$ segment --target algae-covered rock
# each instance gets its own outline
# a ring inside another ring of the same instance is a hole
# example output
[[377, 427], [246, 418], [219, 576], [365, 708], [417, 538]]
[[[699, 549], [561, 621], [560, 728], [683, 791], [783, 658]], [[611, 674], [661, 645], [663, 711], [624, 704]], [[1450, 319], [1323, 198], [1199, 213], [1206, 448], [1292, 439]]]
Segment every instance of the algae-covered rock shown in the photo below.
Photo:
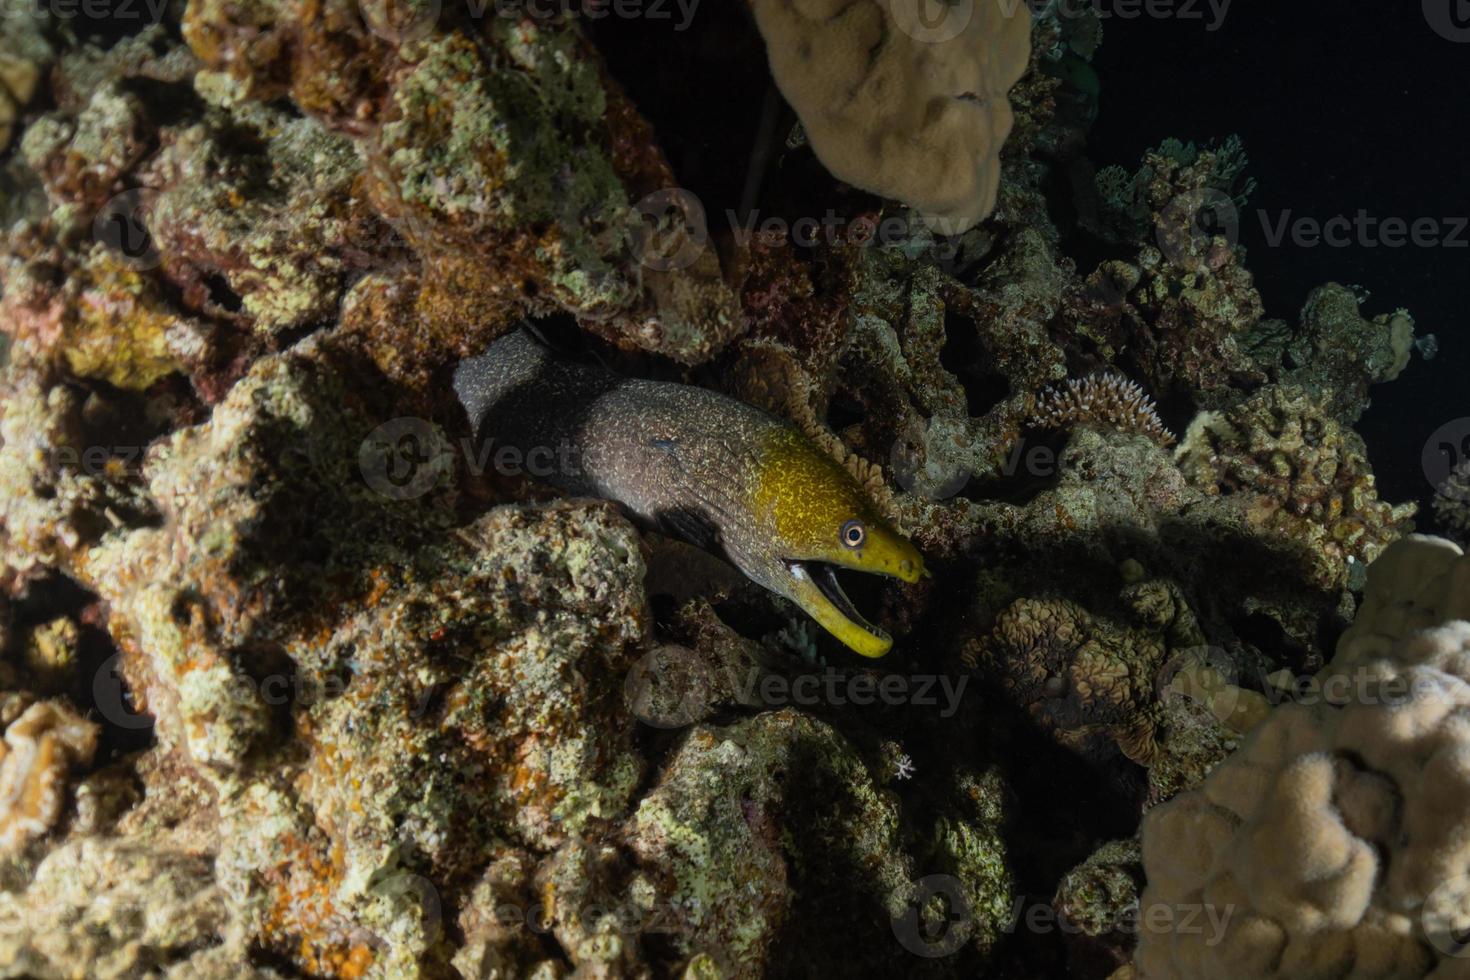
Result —
[[[155, 6], [162, 22], [91, 34], [54, 9], [6, 10], [0, 40], [0, 936], [0, 974], [44, 977], [462, 977], [1047, 976], [1117, 965], [1131, 953], [1122, 917], [1139, 885], [1128, 839], [1145, 809], [1197, 793], [1289, 673], [1315, 668], [1347, 621], [1363, 564], [1407, 529], [1410, 509], [1382, 502], [1354, 424], [1373, 385], [1403, 372], [1414, 337], [1409, 315], [1365, 316], [1358, 293], [1331, 284], [1313, 293], [1297, 324], [1269, 318], [1231, 229], [1196, 227], [1185, 204], [1240, 205], [1249, 189], [1240, 145], [1162, 144], [1134, 176], [1084, 165], [1097, 19], [1040, 17], [991, 218], [947, 239], [914, 214], [831, 182], [795, 133], [781, 146], [779, 98], [758, 118], [677, 106], [676, 73], [756, 66], [730, 95], [755, 107], [766, 80], [762, 38], [743, 10], [698, 14], [675, 52], [585, 6], [475, 10], [426, 0], [192, 0]], [[787, 419], [846, 469], [922, 550], [932, 578], [853, 585], [853, 604], [893, 626], [888, 657], [858, 663], [792, 606], [704, 550], [632, 523], [614, 501], [563, 498], [478, 446], [448, 380], [456, 364], [523, 320], [556, 353], [634, 376], [717, 389]], [[1028, 932], [1016, 911], [1054, 896], [1061, 932]], [[1079, 272], [1064, 216], [1109, 249]], [[811, 207], [830, 210], [812, 238], [782, 222]]]
[[[691, 730], [657, 786], [641, 803], [628, 825], [629, 845], [659, 886], [679, 925], [671, 939], [685, 956], [710, 956], [726, 975], [749, 976], [823, 962], [823, 956], [842, 948], [866, 961], [898, 965], [940, 950], [952, 955], [968, 942], [972, 952], [987, 952], [997, 938], [1010, 904], [1011, 885], [1000, 828], [1004, 821], [1005, 789], [992, 778], [963, 780], [978, 808], [971, 812], [944, 811], [934, 816], [932, 852], [906, 853], [899, 830], [903, 816], [893, 797], [879, 789], [861, 758], [836, 731], [797, 712], [782, 709], [727, 728], [700, 726]], [[953, 933], [937, 925], [948, 914], [925, 883], [931, 873], [945, 878], [945, 897], [962, 901]], [[783, 939], [801, 925], [829, 938]], [[841, 916], [822, 898], [842, 894]], [[839, 931], [845, 918], [849, 931], [838, 940], [822, 926]]]

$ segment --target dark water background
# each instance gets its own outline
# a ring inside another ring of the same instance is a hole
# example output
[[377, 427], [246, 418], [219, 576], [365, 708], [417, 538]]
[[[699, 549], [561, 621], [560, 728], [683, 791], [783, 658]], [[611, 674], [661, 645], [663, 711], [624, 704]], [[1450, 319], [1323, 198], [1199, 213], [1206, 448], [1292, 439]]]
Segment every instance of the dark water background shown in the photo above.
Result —
[[[1370, 316], [1407, 306], [1422, 333], [1435, 333], [1442, 349], [1434, 361], [1415, 360], [1398, 381], [1372, 389], [1373, 406], [1356, 427], [1367, 439], [1382, 495], [1391, 501], [1428, 500], [1432, 491], [1420, 462], [1425, 441], [1441, 424], [1470, 415], [1466, 379], [1470, 366], [1470, 228], [1461, 233], [1461, 247], [1327, 247], [1269, 246], [1256, 209], [1278, 221], [1283, 211], [1321, 221], [1365, 210], [1376, 218], [1439, 219], [1448, 236], [1453, 218], [1470, 219], [1470, 42], [1454, 43], [1434, 31], [1421, 1], [1364, 2], [1236, 0], [1214, 33], [1201, 21], [1110, 18], [1094, 64], [1102, 83], [1101, 111], [1089, 144], [1092, 162], [1136, 167], [1141, 152], [1168, 136], [1205, 142], [1236, 132], [1242, 137], [1258, 187], [1243, 215], [1241, 242], [1270, 316], [1294, 322], [1309, 291], [1326, 280], [1364, 286], [1372, 295], [1363, 311]], [[1428, 0], [1447, 9], [1457, 4], [1470, 21], [1470, 5], [1456, 0]]]
[[[1328, 246], [1269, 245], [1260, 215], [1326, 220], [1364, 210], [1376, 220], [1434, 218], [1445, 236], [1470, 217], [1470, 39], [1458, 43], [1435, 32], [1431, 18], [1458, 16], [1470, 35], [1468, 0], [1232, 0], [1219, 21], [1206, 0], [1096, 0], [1105, 14], [1104, 41], [1093, 62], [1102, 85], [1101, 109], [1086, 154], [1096, 166], [1137, 167], [1142, 153], [1168, 136], [1205, 143], [1240, 134], [1258, 187], [1242, 216], [1241, 240], [1269, 316], [1295, 322], [1309, 290], [1329, 280], [1359, 286], [1372, 293], [1364, 311], [1369, 317], [1407, 306], [1421, 334], [1435, 333], [1441, 349], [1434, 361], [1415, 360], [1397, 382], [1373, 389], [1373, 406], [1356, 427], [1367, 440], [1383, 497], [1395, 502], [1417, 498], [1426, 507], [1419, 528], [1432, 529], [1427, 507], [1433, 490], [1420, 461], [1427, 438], [1443, 424], [1470, 416], [1465, 378], [1470, 370], [1470, 302], [1470, 226], [1460, 231], [1458, 246]], [[679, 177], [715, 214], [741, 204], [769, 85], [762, 49], [738, 0], [701, 0], [691, 30], [680, 32], [669, 22], [607, 20], [588, 27], [617, 77], [651, 121]], [[808, 160], [812, 175], [783, 174], [764, 185], [761, 203], [768, 214], [783, 212], [782, 187], [805, 196], [796, 213], [812, 212], [811, 187], [832, 183]], [[137, 28], [136, 20], [115, 24], [78, 18], [77, 27], [105, 43]], [[1166, 16], [1121, 16], [1151, 6]]]
[[[1420, 459], [1427, 439], [1442, 424], [1470, 416], [1464, 381], [1470, 362], [1465, 284], [1470, 275], [1470, 226], [1459, 232], [1460, 247], [1327, 246], [1269, 245], [1259, 217], [1326, 220], [1363, 211], [1376, 220], [1434, 218], [1447, 239], [1459, 220], [1470, 220], [1470, 144], [1466, 115], [1470, 44], [1451, 41], [1433, 29], [1425, 4], [1463, 7], [1470, 28], [1470, 4], [1462, 0], [1233, 0], [1216, 29], [1206, 0], [1148, 0], [1176, 16], [1123, 18], [1116, 15], [1145, 0], [1097, 0], [1109, 16], [1094, 65], [1102, 82], [1101, 110], [1086, 154], [1095, 165], [1136, 168], [1144, 151], [1170, 136], [1205, 143], [1240, 134], [1258, 187], [1242, 216], [1242, 240], [1269, 316], [1295, 323], [1308, 292], [1328, 280], [1364, 287], [1371, 295], [1363, 311], [1370, 317], [1406, 306], [1416, 318], [1420, 334], [1435, 333], [1442, 349], [1434, 361], [1415, 360], [1397, 382], [1373, 389], [1373, 406], [1356, 427], [1367, 439], [1383, 497], [1394, 502], [1417, 499], [1427, 507], [1419, 528], [1429, 528], [1427, 506], [1433, 490]], [[614, 73], [652, 122], [682, 184], [698, 193], [712, 215], [739, 206], [768, 84], [762, 49], [737, 2], [705, 0], [690, 31], [681, 34], [668, 24], [608, 20], [592, 30]], [[828, 175], [799, 173], [801, 155], [776, 149], [759, 202], [766, 213], [821, 213], [823, 187], [832, 185]], [[1074, 254], [1086, 267], [1088, 246], [1078, 242]], [[1177, 16], [1188, 7], [1203, 16]]]

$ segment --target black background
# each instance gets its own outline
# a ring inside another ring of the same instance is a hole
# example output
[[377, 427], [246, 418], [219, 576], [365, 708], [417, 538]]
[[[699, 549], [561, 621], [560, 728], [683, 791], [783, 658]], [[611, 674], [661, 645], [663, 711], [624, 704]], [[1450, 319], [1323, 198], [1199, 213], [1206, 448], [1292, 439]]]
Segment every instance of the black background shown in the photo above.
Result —
[[[1285, 211], [1320, 221], [1365, 210], [1377, 219], [1470, 218], [1470, 119], [1470, 43], [1452, 43], [1432, 29], [1420, 0], [1374, 3], [1361, 0], [1235, 0], [1216, 32], [1205, 29], [1212, 16], [1201, 2], [1202, 20], [1112, 16], [1104, 22], [1104, 41], [1093, 62], [1102, 83], [1101, 108], [1087, 154], [1096, 165], [1136, 167], [1142, 152], [1168, 136], [1204, 142], [1240, 134], [1258, 187], [1243, 214], [1241, 240], [1270, 316], [1295, 322], [1309, 290], [1328, 280], [1361, 286], [1372, 292], [1364, 312], [1370, 316], [1407, 307], [1423, 333], [1435, 333], [1442, 349], [1434, 361], [1415, 360], [1398, 381], [1372, 389], [1373, 406], [1356, 427], [1367, 438], [1382, 494], [1389, 500], [1428, 499], [1432, 493], [1420, 461], [1425, 440], [1439, 425], [1470, 414], [1464, 378], [1470, 366], [1467, 284], [1470, 272], [1470, 229], [1462, 234], [1463, 247], [1327, 247], [1269, 246], [1256, 211], [1263, 208], [1274, 222]], [[1118, 10], [1118, 0], [1102, 0], [1100, 10]], [[1461, 0], [1428, 0], [1448, 6]]]

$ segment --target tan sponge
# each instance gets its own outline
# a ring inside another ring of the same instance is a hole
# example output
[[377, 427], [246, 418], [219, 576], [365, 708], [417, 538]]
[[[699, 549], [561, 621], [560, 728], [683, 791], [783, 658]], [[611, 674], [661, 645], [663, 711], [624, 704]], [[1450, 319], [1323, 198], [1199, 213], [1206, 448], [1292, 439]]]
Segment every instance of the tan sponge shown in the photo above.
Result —
[[1029, 61], [1031, 16], [1024, 0], [753, 0], [752, 5], [778, 88], [799, 115], [817, 156], [832, 174], [851, 185], [913, 205], [933, 229], [952, 235], [966, 230], [988, 215], [995, 206], [1000, 174], [999, 153], [1014, 119], [1006, 94], [1024, 72]]

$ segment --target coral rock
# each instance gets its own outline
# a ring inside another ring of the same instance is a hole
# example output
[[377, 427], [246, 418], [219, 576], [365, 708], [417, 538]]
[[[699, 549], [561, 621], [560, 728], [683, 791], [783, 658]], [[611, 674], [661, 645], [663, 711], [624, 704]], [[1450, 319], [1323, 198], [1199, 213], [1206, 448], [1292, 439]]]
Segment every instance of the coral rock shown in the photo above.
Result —
[[1192, 424], [1178, 451], [1180, 467], [1193, 484], [1225, 498], [1247, 524], [1272, 533], [1281, 552], [1321, 589], [1339, 588], [1348, 582], [1351, 562], [1370, 563], [1386, 545], [1410, 528], [1416, 504], [1394, 506], [1380, 500], [1362, 439], [1335, 418], [1326, 404], [1302, 388], [1270, 385], [1240, 404], [1221, 413], [1203, 412]]
[[[1394, 635], [1440, 618], [1431, 611], [1460, 559], [1456, 550], [1419, 538], [1385, 551], [1386, 567], [1370, 581], [1364, 616], [1340, 645], [1338, 656], [1321, 677], [1320, 699], [1280, 706], [1199, 787], [1150, 812], [1142, 825], [1143, 857], [1148, 880], [1140, 911], [1142, 930], [1135, 962], [1142, 978], [1326, 978], [1350, 971], [1386, 977], [1456, 976], [1470, 912], [1466, 902], [1466, 808], [1470, 786], [1461, 764], [1466, 736], [1459, 718], [1470, 704], [1470, 625], [1462, 621]], [[1190, 929], [1178, 918], [1186, 910], [1204, 910]]]
[[32, 705], [7, 726], [0, 750], [0, 851], [14, 851], [30, 839], [46, 832], [56, 823], [68, 799], [68, 774], [90, 764], [97, 745], [99, 726], [82, 718], [62, 702], [41, 702]]
[[1026, 69], [1030, 55], [1030, 12], [995, 0], [951, 9], [941, 4], [893, 5], [878, 2], [798, 4], [790, 0], [759, 0], [753, 5], [757, 23], [766, 41], [774, 78], [801, 118], [818, 156], [835, 176], [854, 185], [914, 205], [933, 226], [955, 235], [989, 215], [1001, 180], [999, 154], [1014, 120], [1006, 94]]

